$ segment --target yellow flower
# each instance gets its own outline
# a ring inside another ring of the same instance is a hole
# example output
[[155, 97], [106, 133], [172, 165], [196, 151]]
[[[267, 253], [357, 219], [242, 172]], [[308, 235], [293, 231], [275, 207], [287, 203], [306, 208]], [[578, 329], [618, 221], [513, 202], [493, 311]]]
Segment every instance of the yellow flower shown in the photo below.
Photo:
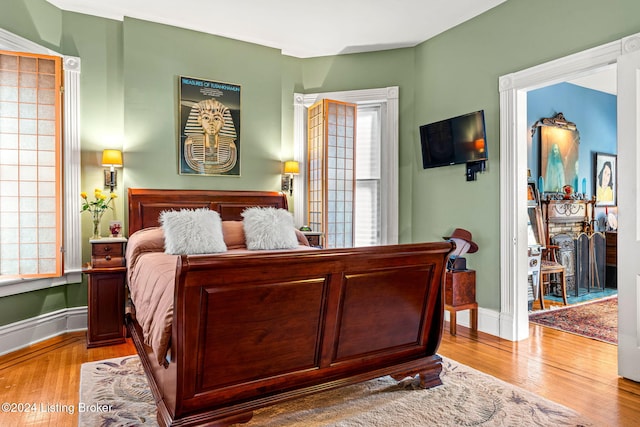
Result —
[[100, 218], [106, 209], [114, 209], [111, 205], [112, 200], [117, 197], [113, 192], [108, 195], [104, 193], [100, 189], [96, 188], [94, 191], [94, 196], [95, 200], [91, 201], [88, 198], [86, 192], [81, 192], [80, 195], [83, 200], [82, 205], [82, 212], [87, 211], [91, 213], [94, 217]]

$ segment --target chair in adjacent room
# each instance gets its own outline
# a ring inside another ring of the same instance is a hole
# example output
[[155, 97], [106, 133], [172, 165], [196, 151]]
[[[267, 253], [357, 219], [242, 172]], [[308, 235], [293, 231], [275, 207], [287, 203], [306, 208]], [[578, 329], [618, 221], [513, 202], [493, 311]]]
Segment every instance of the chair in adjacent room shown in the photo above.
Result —
[[528, 284], [530, 285], [527, 292], [528, 298], [529, 310], [531, 310], [533, 306], [533, 302], [539, 298], [540, 290], [541, 250], [541, 246], [536, 244], [528, 246]]
[[542, 254], [540, 264], [540, 288], [538, 294], [541, 309], [545, 309], [544, 302], [545, 290], [550, 289], [553, 284], [559, 287], [563, 299], [564, 305], [568, 305], [566, 291], [566, 270], [565, 266], [558, 262], [556, 253], [557, 253], [558, 246], [548, 244], [542, 217], [542, 212], [539, 206], [528, 208], [529, 214], [529, 222], [531, 226], [534, 237], [538, 244], [542, 246]]
[[564, 305], [568, 305], [566, 291], [566, 270], [565, 266], [559, 263], [556, 256], [557, 246], [548, 245], [543, 248], [543, 255], [541, 261], [540, 275], [541, 277], [541, 286], [539, 296], [539, 298], [541, 309], [545, 309], [544, 302], [544, 293], [548, 287], [550, 292], [551, 284], [555, 284], [560, 287], [560, 292], [562, 296]]

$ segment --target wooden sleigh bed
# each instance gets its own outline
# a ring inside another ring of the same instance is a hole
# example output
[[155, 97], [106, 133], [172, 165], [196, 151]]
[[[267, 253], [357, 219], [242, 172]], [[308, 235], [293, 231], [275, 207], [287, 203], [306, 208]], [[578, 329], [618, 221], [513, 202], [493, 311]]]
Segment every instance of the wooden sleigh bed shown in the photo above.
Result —
[[[135, 315], [127, 315], [127, 325], [140, 357], [158, 408], [158, 423], [167, 426], [215, 425], [224, 426], [250, 420], [254, 410], [283, 401], [387, 375], [397, 379], [418, 375], [424, 388], [440, 385], [441, 358], [436, 354], [443, 330], [443, 284], [446, 261], [453, 247], [451, 241], [344, 249], [317, 249], [286, 251], [245, 251], [240, 254], [178, 255], [169, 348], [164, 364], [145, 341], [144, 333]], [[158, 226], [158, 215], [164, 210], [205, 207], [219, 212], [223, 221], [240, 220], [243, 209], [253, 206], [287, 207], [286, 195], [275, 192], [128, 189], [129, 237], [139, 230]]]

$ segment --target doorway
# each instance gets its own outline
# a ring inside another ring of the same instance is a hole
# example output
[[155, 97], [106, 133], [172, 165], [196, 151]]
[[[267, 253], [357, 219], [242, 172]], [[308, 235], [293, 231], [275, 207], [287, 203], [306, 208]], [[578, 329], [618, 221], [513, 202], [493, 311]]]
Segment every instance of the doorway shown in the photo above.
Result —
[[526, 281], [527, 274], [527, 257], [526, 252], [527, 232], [526, 193], [520, 189], [527, 187], [527, 138], [528, 126], [526, 113], [528, 91], [564, 81], [583, 77], [616, 62], [621, 53], [620, 42], [614, 42], [525, 70], [500, 77], [500, 92], [501, 162], [501, 219], [501, 285], [501, 301], [500, 336], [515, 341], [528, 338], [527, 288], [515, 286]]
[[[500, 169], [500, 197], [501, 233], [500, 237], [501, 287], [500, 337], [514, 341], [528, 338], [527, 287], [517, 285], [525, 282], [527, 274], [527, 257], [524, 247], [527, 241], [526, 195], [527, 173], [526, 135], [527, 129], [526, 109], [527, 91], [557, 82], [586, 75], [593, 70], [612, 64], [618, 63], [618, 152], [621, 159], [620, 169], [624, 175], [628, 174], [630, 179], [624, 186], [620, 186], [621, 200], [625, 200], [624, 212], [628, 211], [624, 224], [628, 227], [629, 233], [623, 233], [619, 244], [622, 251], [618, 255], [619, 280], [618, 289], [622, 303], [619, 307], [620, 326], [618, 351], [620, 375], [638, 381], [640, 377], [640, 370], [635, 362], [640, 355], [638, 312], [638, 290], [636, 285], [638, 269], [631, 254], [637, 253], [640, 231], [638, 224], [639, 213], [637, 204], [638, 192], [633, 183], [639, 179], [639, 173], [634, 166], [640, 159], [640, 152], [638, 148], [640, 83], [637, 77], [640, 73], [640, 33], [604, 45], [522, 71], [502, 76], [499, 80], [500, 100], [500, 144], [501, 148]], [[629, 296], [623, 299], [623, 291]]]
[[[617, 149], [617, 65], [612, 64], [592, 71], [589, 75], [527, 91], [527, 120], [530, 130], [527, 134], [527, 167], [530, 172], [528, 186], [535, 196], [529, 203], [529, 212], [536, 206], [547, 232], [543, 234], [545, 243], [559, 246], [554, 250], [544, 252], [551, 257], [555, 256], [565, 268], [564, 275], [556, 274], [553, 288], [544, 293], [544, 304], [540, 303], [536, 288], [531, 290], [529, 307], [536, 315], [550, 321], [554, 318], [563, 316], [539, 313], [541, 308], [565, 307], [565, 298], [570, 306], [613, 296], [616, 292], [615, 281], [615, 218], [617, 214], [617, 202], [614, 197], [617, 181], [615, 174], [605, 184], [611, 195], [611, 200], [592, 200], [598, 186], [597, 164], [603, 165], [606, 158], [615, 170]], [[560, 197], [549, 192], [560, 191], [565, 184], [574, 192], [565, 201], [551, 200]], [[547, 160], [552, 143], [559, 154], [553, 169]], [[603, 323], [611, 327], [601, 329], [613, 333], [611, 325], [615, 326], [615, 318]], [[560, 278], [564, 278], [566, 293], [561, 292]], [[601, 304], [591, 308], [596, 314], [595, 307], [610, 306]], [[539, 199], [537, 191], [546, 194]]]

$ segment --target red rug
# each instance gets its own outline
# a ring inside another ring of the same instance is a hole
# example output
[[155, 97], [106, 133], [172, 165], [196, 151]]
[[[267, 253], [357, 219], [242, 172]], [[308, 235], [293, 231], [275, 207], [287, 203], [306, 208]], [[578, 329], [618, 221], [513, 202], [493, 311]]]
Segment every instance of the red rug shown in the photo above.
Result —
[[617, 296], [609, 298], [582, 304], [537, 312], [530, 314], [529, 317], [530, 322], [579, 335], [617, 345], [618, 316], [618, 301]]

